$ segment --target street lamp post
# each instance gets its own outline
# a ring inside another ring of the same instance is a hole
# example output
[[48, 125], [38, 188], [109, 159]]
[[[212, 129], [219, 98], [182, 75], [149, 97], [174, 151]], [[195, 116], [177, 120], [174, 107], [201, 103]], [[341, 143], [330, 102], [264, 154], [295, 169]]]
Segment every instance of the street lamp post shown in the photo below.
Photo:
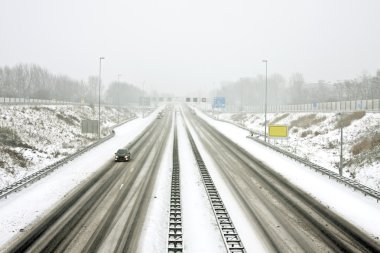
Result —
[[265, 86], [265, 107], [264, 105], [265, 109], [264, 109], [265, 111], [265, 118], [264, 129], [265, 127], [264, 132], [264, 140], [266, 143], [267, 139], [267, 60], [263, 60], [263, 61], [265, 64], [266, 69]]
[[101, 88], [101, 63], [103, 59], [105, 59], [104, 57], [100, 57], [99, 60], [99, 89], [98, 108], [99, 109], [98, 116], [98, 139], [100, 139], [101, 133], [100, 135], [101, 131], [101, 120], [100, 122], [101, 117], [100, 106], [101, 100], [100, 102], [101, 94], [100, 96]]
[[240, 96], [240, 111], [243, 112], [243, 84], [241, 81], [241, 85], [240, 90], [241, 88], [240, 93], [241, 93]]
[[119, 109], [120, 111], [120, 78], [121, 74], [118, 74], [118, 78], [117, 89], [117, 99], [118, 111], [117, 115], [118, 115], [117, 121], [119, 124], [119, 118], [120, 114]]
[[145, 82], [144, 80], [142, 85], [143, 89], [143, 93], [142, 106], [142, 116], [144, 119], [145, 115]]
[[343, 173], [343, 126], [341, 126], [341, 145], [340, 152], [341, 150], [340, 155], [340, 166], [339, 173], [342, 177]]
[[[343, 174], [343, 127], [342, 120], [341, 120], [339, 126], [340, 124], [340, 154], [339, 171], [339, 175], [342, 176]], [[338, 114], [340, 117], [341, 118], [343, 117], [343, 113], [338, 113]]]

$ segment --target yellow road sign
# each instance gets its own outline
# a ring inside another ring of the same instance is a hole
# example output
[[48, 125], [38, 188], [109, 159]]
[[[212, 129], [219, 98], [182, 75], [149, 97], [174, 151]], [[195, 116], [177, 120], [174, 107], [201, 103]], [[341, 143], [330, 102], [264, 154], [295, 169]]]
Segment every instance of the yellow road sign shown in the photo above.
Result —
[[284, 138], [288, 137], [288, 126], [284, 125], [269, 125], [269, 137], [276, 138]]

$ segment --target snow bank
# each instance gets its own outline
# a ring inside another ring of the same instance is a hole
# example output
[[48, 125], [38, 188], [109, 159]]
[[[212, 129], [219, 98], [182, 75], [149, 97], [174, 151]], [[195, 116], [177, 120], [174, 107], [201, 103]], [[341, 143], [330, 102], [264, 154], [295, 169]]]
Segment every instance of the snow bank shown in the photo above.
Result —
[[[338, 173], [340, 157], [340, 128], [336, 126], [340, 116], [336, 113], [268, 113], [267, 118], [268, 124], [275, 124], [291, 126], [288, 139], [280, 140], [270, 140], [271, 143], [321, 166]], [[353, 155], [352, 150], [353, 146], [366, 138], [373, 138], [375, 133], [380, 133], [380, 113], [367, 113], [363, 117], [357, 120], [353, 120], [350, 125], [344, 128], [344, 143], [343, 147], [344, 167], [344, 176], [348, 177], [380, 192], [380, 145], [372, 148], [359, 155]], [[251, 129], [255, 132], [264, 134], [264, 114], [242, 113], [233, 114], [223, 113], [218, 115], [219, 118]]]
[[[89, 106], [75, 106], [71, 105], [57, 106], [0, 106], [0, 131], [1, 135], [0, 146], [0, 188], [3, 188], [12, 183], [65, 157], [70, 154], [72, 154], [97, 140], [97, 136], [93, 134], [81, 134], [81, 119], [96, 119], [98, 116], [97, 109]], [[102, 124], [102, 136], [108, 135], [110, 131], [110, 127], [116, 124], [118, 120], [122, 121], [134, 115], [131, 110], [121, 108], [118, 110], [108, 107], [103, 107], [101, 112], [103, 121]]]

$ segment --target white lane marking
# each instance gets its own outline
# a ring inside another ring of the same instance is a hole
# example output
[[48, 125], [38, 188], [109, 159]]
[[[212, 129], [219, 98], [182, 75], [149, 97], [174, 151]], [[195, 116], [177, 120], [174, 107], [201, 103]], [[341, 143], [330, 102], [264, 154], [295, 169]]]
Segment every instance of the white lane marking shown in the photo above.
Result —
[[132, 167], [130, 172], [133, 172], [134, 168], [133, 169]]
[[120, 188], [118, 189], [121, 190], [121, 188], [122, 188], [124, 184], [121, 184]]

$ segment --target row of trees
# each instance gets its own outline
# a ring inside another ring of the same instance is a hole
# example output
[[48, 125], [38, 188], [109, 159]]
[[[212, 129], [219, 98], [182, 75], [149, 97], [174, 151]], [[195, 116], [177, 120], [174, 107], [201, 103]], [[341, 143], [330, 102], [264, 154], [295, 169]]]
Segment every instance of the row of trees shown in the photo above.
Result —
[[109, 103], [116, 104], [134, 103], [138, 103], [140, 97], [143, 97], [143, 91], [138, 88], [135, 86], [127, 83], [121, 82], [112, 82], [109, 86], [106, 92], [106, 98]]
[[[0, 67], [0, 97], [15, 97], [24, 98], [47, 99], [52, 99], [68, 101], [79, 102], [83, 100], [87, 103], [97, 103], [98, 99], [98, 77], [90, 76], [86, 82], [75, 80], [63, 75], [54, 75], [47, 70], [37, 65], [20, 64], [13, 67]], [[139, 97], [144, 93], [141, 90], [130, 84], [124, 83], [117, 83], [113, 82], [107, 89], [102, 91], [105, 95], [103, 100], [110, 103], [118, 103], [122, 105], [128, 103], [137, 102]]]
[[[373, 99], [380, 99], [380, 70], [373, 76], [367, 75], [363, 75], [353, 80], [347, 80], [334, 83], [328, 83], [324, 81], [320, 81], [316, 83], [306, 83], [301, 73], [294, 73], [288, 80], [279, 74], [273, 74], [268, 77], [268, 89], [267, 94], [268, 104], [274, 105], [289, 104], [300, 104], [318, 102], [324, 102], [348, 100]], [[263, 105], [265, 96], [265, 76], [260, 75], [253, 78], [242, 78], [234, 82], [223, 82], [220, 89], [214, 92], [213, 96], [224, 96], [229, 101], [235, 101], [236, 104], [245, 105]]]
[[37, 98], [40, 99], [53, 99], [75, 101], [79, 101], [81, 95], [86, 93], [86, 87], [84, 83], [72, 79], [66, 76], [60, 76], [51, 74], [47, 70], [36, 65], [31, 65], [21, 64], [13, 67], [6, 66], [0, 69], [0, 96], [5, 97]]

